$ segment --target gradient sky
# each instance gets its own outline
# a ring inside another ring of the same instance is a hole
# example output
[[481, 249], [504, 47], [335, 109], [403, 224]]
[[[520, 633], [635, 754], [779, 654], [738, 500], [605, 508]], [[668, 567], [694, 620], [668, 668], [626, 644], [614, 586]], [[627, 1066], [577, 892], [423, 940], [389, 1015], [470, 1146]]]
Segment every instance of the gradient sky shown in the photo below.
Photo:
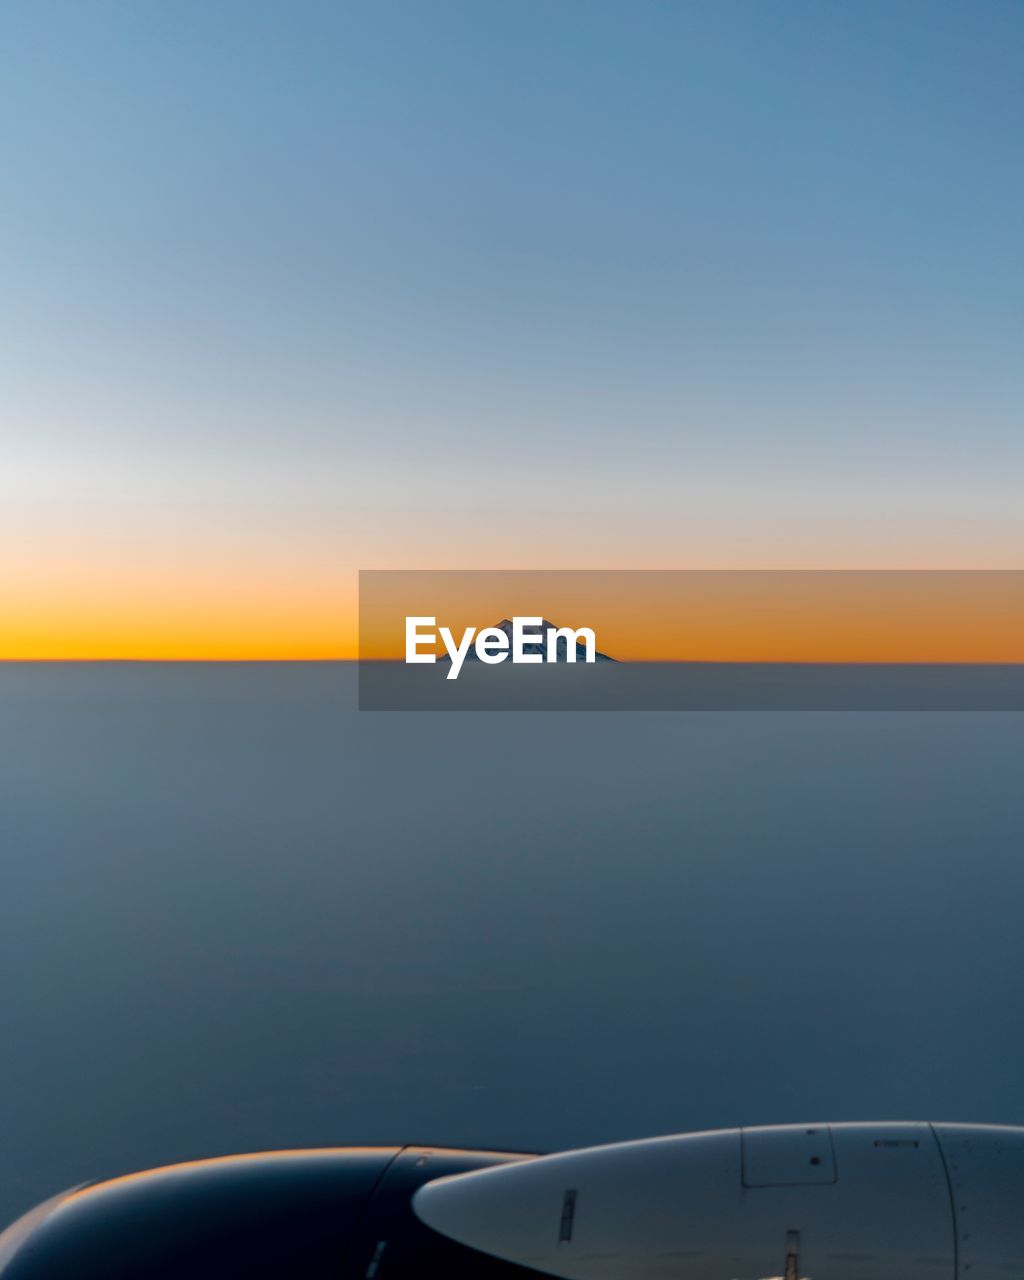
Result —
[[1024, 567], [1024, 384], [1022, 369], [1024, 9], [1019, 3], [494, 3], [8, 2], [0, 10], [0, 342], [0, 656], [323, 656], [353, 652], [358, 567]]

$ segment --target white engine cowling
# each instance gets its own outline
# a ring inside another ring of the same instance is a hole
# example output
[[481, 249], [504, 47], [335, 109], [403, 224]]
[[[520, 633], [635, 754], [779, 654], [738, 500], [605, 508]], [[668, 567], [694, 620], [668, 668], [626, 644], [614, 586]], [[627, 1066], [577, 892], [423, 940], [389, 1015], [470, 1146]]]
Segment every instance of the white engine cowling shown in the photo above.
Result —
[[560, 1154], [428, 1183], [415, 1194], [414, 1210], [426, 1225], [471, 1248], [569, 1280], [882, 1280], [1004, 1280], [1024, 1273], [1024, 1130], [1009, 1127], [888, 1123], [880, 1124], [814, 1124], [726, 1130], [625, 1143]]

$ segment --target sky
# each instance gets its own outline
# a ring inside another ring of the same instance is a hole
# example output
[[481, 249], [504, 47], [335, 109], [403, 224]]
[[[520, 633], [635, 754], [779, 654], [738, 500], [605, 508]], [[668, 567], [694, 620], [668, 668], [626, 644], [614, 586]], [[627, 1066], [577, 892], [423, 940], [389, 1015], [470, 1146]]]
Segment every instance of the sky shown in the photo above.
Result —
[[500, 3], [25, 2], [8, 0], [0, 12], [0, 657], [345, 657], [355, 653], [357, 570], [373, 568], [1024, 568], [1024, 381], [1021, 377], [1024, 169], [1019, 163], [1024, 9], [1017, 3]]

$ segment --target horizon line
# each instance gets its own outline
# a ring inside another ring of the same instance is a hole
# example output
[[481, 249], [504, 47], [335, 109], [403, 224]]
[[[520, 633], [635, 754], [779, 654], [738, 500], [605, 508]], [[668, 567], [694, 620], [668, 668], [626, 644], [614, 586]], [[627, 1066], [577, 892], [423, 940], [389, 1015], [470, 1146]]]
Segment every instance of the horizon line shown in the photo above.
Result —
[[[374, 657], [370, 658], [327, 656], [316, 657], [280, 655], [272, 657], [218, 656], [90, 656], [15, 656], [0, 656], [0, 666], [23, 665], [263, 665], [285, 664], [292, 665], [338, 665], [383, 664], [408, 665], [403, 658]], [[657, 657], [653, 658], [613, 659], [616, 666], [684, 665], [697, 666], [852, 667], [900, 666], [905, 667], [1024, 667], [1024, 658], [1004, 660], [980, 659], [849, 659], [679, 658]], [[602, 665], [595, 663], [548, 662], [530, 665], [579, 666]]]

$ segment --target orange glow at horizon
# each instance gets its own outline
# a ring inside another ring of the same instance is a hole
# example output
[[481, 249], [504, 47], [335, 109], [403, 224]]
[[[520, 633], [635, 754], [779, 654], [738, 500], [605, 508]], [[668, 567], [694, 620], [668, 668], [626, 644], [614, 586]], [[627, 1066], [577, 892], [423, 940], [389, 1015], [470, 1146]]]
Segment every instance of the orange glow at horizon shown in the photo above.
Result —
[[203, 564], [176, 562], [169, 558], [141, 563], [36, 563], [33, 572], [5, 573], [0, 598], [0, 660], [284, 660], [353, 659], [358, 656], [357, 611], [353, 576], [319, 567], [285, 575], [279, 565], [212, 558]]
[[113, 607], [87, 616], [59, 608], [14, 614], [5, 611], [0, 630], [0, 660], [65, 660], [270, 661], [307, 660], [355, 660], [358, 656], [355, 610], [347, 614], [311, 608], [282, 614], [262, 601], [223, 601], [218, 609], [205, 608], [184, 616], [169, 609]]
[[364, 600], [361, 637], [355, 573], [312, 572], [286, 580], [257, 566], [226, 576], [213, 564], [206, 573], [117, 576], [65, 572], [47, 576], [45, 592], [26, 580], [10, 584], [0, 614], [0, 660], [345, 660], [402, 657], [405, 615], [430, 614], [459, 634], [466, 626], [484, 627], [512, 614], [545, 616], [560, 626], [593, 626], [599, 649], [625, 661], [933, 662], [1024, 663], [1024, 571], [707, 571], [703, 572], [503, 571], [373, 574], [372, 596]]
[[364, 574], [360, 653], [367, 659], [400, 658], [404, 651], [404, 616], [431, 615], [458, 635], [468, 626], [485, 627], [511, 615], [542, 616], [557, 625], [594, 628], [598, 649], [623, 661], [1024, 663], [1024, 572], [1012, 571], [711, 571], [423, 573]]

